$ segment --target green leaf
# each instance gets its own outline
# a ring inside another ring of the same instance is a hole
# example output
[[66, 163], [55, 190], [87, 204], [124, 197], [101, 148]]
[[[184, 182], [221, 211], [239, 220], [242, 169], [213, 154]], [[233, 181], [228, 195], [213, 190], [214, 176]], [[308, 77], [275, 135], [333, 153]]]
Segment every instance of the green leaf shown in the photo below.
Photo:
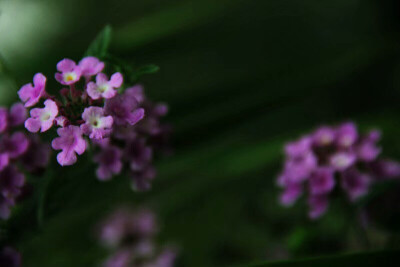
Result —
[[369, 266], [397, 266], [396, 262], [398, 263], [399, 254], [399, 250], [388, 250], [386, 251], [381, 251], [369, 252], [357, 253], [335, 256], [320, 257], [316, 258], [305, 259], [284, 261], [268, 262], [256, 264], [244, 265], [243, 267], [247, 266], [248, 267], [286, 267], [299, 267], [303, 266], [307, 267], [318, 266], [331, 267], [336, 266], [340, 267]]
[[110, 43], [112, 31], [112, 29], [110, 25], [106, 25], [104, 28], [97, 36], [92, 42], [85, 53], [85, 56], [94, 56], [99, 58], [103, 58], [107, 53]]
[[134, 70], [131, 76], [131, 78], [133, 81], [137, 81], [141, 76], [148, 74], [152, 74], [158, 72], [160, 68], [156, 65], [152, 64], [150, 64], [137, 68], [139, 69]]

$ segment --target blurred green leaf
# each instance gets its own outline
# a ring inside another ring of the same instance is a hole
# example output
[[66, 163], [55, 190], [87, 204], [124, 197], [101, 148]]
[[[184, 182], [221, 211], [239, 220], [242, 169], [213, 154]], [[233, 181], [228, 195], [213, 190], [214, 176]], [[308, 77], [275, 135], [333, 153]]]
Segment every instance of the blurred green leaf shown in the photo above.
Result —
[[86, 52], [85, 51], [85, 56], [92, 56], [100, 58], [103, 58], [106, 54], [108, 50], [110, 43], [111, 39], [112, 29], [110, 25], [106, 25], [104, 28], [97, 36], [89, 46]]

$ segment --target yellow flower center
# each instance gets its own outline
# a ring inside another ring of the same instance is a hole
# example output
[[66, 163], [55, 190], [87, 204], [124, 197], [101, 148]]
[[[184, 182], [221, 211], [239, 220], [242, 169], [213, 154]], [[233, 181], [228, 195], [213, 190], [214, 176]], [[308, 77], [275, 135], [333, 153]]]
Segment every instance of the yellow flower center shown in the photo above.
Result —
[[64, 76], [64, 81], [67, 82], [73, 81], [77, 78], [76, 77], [75, 73], [66, 73]]

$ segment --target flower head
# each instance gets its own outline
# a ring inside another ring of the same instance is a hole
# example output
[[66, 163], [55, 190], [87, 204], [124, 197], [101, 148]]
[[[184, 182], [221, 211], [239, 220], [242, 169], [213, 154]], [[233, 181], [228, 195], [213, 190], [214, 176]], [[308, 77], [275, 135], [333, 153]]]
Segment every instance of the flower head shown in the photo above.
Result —
[[99, 60], [98, 58], [94, 57], [84, 57], [79, 63], [79, 68], [80, 66], [82, 76], [88, 77], [93, 76], [101, 72], [104, 68], [104, 63]]
[[[277, 178], [278, 185], [284, 189], [280, 197], [281, 205], [290, 206], [298, 199], [303, 191], [303, 187], [308, 188], [309, 218], [316, 219], [323, 215], [328, 207], [329, 198], [336, 185], [341, 183], [341, 188], [347, 195], [351, 202], [366, 194], [371, 183], [382, 179], [395, 178], [400, 178], [400, 163], [389, 160], [381, 160], [377, 157], [381, 154], [381, 148], [377, 146], [381, 133], [375, 129], [364, 135], [359, 135], [355, 123], [347, 122], [336, 127], [326, 126], [320, 127], [313, 132], [285, 145], [284, 149], [285, 157], [283, 171]], [[340, 183], [335, 180], [340, 178]]]
[[113, 116], [104, 116], [104, 112], [103, 108], [97, 107], [88, 107], [83, 111], [82, 117], [85, 123], [80, 126], [83, 133], [87, 135], [92, 139], [102, 139], [110, 134], [113, 121]]
[[49, 99], [44, 102], [45, 107], [40, 109], [41, 108], [35, 108], [30, 111], [31, 118], [27, 119], [25, 123], [25, 127], [31, 132], [37, 132], [39, 131], [44, 132], [50, 129], [54, 123], [55, 118], [58, 114], [58, 107], [54, 101]]
[[80, 80], [80, 79], [82, 72], [80, 67], [76, 65], [76, 63], [72, 60], [68, 59], [64, 59], [57, 63], [57, 70], [60, 72], [55, 74], [55, 77], [58, 82], [64, 85], [70, 85], [75, 83]]
[[36, 73], [33, 79], [33, 85], [30, 83], [23, 86], [21, 88], [18, 92], [19, 98], [20, 96], [21, 101], [25, 103], [25, 107], [30, 107], [34, 105], [39, 101], [41, 97], [45, 95], [45, 90], [46, 78], [43, 74], [39, 73]]
[[79, 155], [83, 154], [86, 149], [86, 142], [82, 135], [80, 128], [76, 126], [71, 125], [66, 127], [57, 129], [57, 132], [59, 136], [52, 141], [52, 145], [53, 149], [58, 150], [62, 150], [57, 156], [57, 160], [59, 164], [63, 166], [70, 165], [74, 164], [77, 160], [76, 153]]
[[88, 83], [87, 88], [87, 92], [89, 96], [93, 99], [105, 98], [108, 99], [113, 97], [118, 93], [115, 89], [120, 87], [121, 86], [123, 82], [123, 78], [121, 74], [119, 73], [114, 73], [111, 77], [109, 81], [107, 77], [108, 76], [103, 73], [99, 73], [96, 77], [96, 83], [92, 82]]

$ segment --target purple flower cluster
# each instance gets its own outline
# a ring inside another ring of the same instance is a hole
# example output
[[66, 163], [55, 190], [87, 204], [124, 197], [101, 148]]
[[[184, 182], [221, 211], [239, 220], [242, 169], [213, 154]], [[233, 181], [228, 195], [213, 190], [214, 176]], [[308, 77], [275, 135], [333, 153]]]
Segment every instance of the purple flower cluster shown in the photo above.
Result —
[[154, 104], [147, 99], [143, 92], [143, 88], [139, 85], [123, 90], [123, 75], [117, 72], [108, 77], [103, 71], [105, 64], [95, 57], [85, 57], [77, 64], [69, 59], [64, 59], [57, 64], [56, 80], [61, 84], [69, 88], [61, 88], [59, 98], [48, 94], [45, 90], [46, 77], [39, 73], [34, 76], [33, 84], [24, 85], [18, 93], [26, 107], [31, 107], [39, 103], [42, 98], [44, 99], [43, 108], [34, 108], [30, 110], [30, 117], [25, 122], [25, 127], [31, 132], [44, 132], [56, 125], [58, 136], [52, 142], [52, 148], [60, 151], [57, 156], [58, 163], [63, 166], [72, 165], [77, 161], [77, 155], [83, 154], [89, 145], [93, 145], [97, 151], [93, 161], [99, 164], [96, 174], [100, 180], [107, 180], [120, 173], [123, 169], [124, 165], [128, 166], [133, 178], [134, 188], [141, 190], [148, 189], [156, 173], [151, 165], [154, 148], [165, 138], [168, 129], [160, 123], [160, 118], [166, 114], [167, 110], [166, 105]]
[[400, 164], [394, 161], [377, 158], [382, 150], [377, 144], [380, 139], [380, 132], [374, 129], [365, 135], [360, 135], [354, 123], [348, 122], [335, 127], [323, 126], [296, 141], [286, 144], [284, 151], [286, 157], [283, 170], [278, 179], [278, 185], [284, 189], [279, 201], [285, 206], [289, 206], [295, 203], [306, 189], [308, 193], [309, 217], [313, 219], [319, 218], [326, 212], [329, 202], [329, 197], [338, 183], [347, 195], [349, 200], [353, 202], [368, 193], [370, 185], [378, 180], [395, 178], [400, 176]]
[[50, 148], [41, 143], [38, 138], [32, 135], [27, 135], [23, 132], [15, 129], [23, 124], [27, 116], [25, 107], [20, 103], [16, 103], [8, 110], [5, 108], [0, 108], [0, 218], [7, 219], [10, 214], [10, 208], [15, 205], [16, 200], [21, 193], [21, 191], [25, 184], [25, 176], [22, 171], [35, 172], [46, 167], [49, 157]]
[[0, 252], [0, 266], [9, 267], [18, 267], [22, 266], [22, 261], [20, 253], [18, 252], [14, 249], [10, 247], [4, 247]]
[[124, 208], [118, 210], [113, 213], [100, 225], [99, 234], [99, 239], [104, 246], [113, 251], [111, 256], [103, 263], [103, 267], [129, 267], [133, 266], [144, 267], [172, 267], [176, 257], [176, 250], [170, 247], [161, 248], [155, 243], [155, 239], [158, 229], [155, 214], [149, 210], [143, 209], [134, 211]]

